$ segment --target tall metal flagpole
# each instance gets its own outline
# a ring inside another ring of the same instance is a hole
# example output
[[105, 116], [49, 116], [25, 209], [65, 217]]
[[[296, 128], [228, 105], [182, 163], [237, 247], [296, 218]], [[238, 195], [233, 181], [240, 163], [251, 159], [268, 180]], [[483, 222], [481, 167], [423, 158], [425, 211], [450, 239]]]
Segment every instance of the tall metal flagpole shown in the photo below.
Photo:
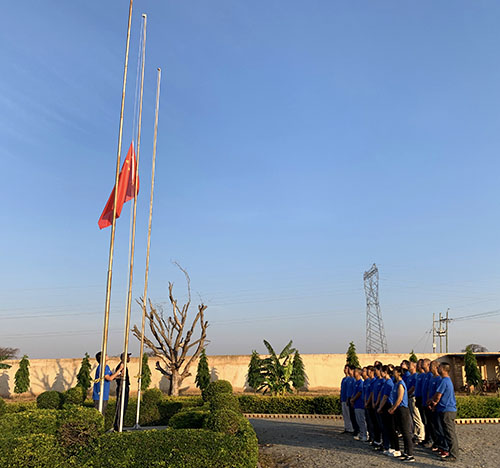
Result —
[[128, 353], [129, 335], [131, 307], [134, 257], [136, 222], [136, 213], [138, 189], [138, 183], [140, 148], [142, 116], [143, 94], [145, 59], [146, 35], [147, 14], [143, 14], [143, 39], [142, 59], [141, 74], [140, 97], [138, 129], [137, 146], [137, 154], [135, 172], [135, 182], [134, 186], [135, 192], [133, 210], [133, 224], [131, 242], [129, 278], [128, 293], [126, 311], [124, 337], [123, 360], [123, 371], [121, 382], [119, 420], [119, 432], [122, 432], [123, 426], [124, 405], [125, 401], [124, 395], [126, 382]]
[[140, 428], [139, 424], [140, 410], [140, 402], [142, 378], [142, 361], [144, 348], [145, 319], [147, 304], [148, 281], [149, 269], [150, 247], [152, 217], [153, 199], [154, 187], [155, 167], [157, 136], [158, 123], [159, 101], [160, 92], [161, 70], [159, 67], [157, 70], [157, 80], [156, 103], [155, 117], [154, 136], [152, 164], [151, 186], [148, 229], [146, 260], [145, 279], [143, 298], [142, 322], [141, 331], [140, 353], [139, 360], [138, 385], [136, 420], [135, 429]]
[[109, 324], [110, 298], [111, 296], [112, 272], [115, 234], [117, 200], [120, 165], [120, 159], [122, 143], [124, 107], [127, 75], [131, 25], [133, 0], [130, 0], [126, 46], [121, 106], [119, 129], [117, 157], [113, 210], [113, 214], [109, 254], [105, 308], [103, 332], [100, 367], [99, 404], [98, 409], [102, 414], [103, 410], [104, 382]]

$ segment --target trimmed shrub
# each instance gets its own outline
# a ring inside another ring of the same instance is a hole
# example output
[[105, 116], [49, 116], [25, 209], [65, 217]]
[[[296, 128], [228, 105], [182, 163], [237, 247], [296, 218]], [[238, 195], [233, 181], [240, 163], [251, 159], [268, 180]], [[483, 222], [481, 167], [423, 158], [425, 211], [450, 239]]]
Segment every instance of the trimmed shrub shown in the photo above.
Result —
[[0, 437], [0, 466], [4, 467], [15, 468], [66, 468], [68, 464], [62, 453], [55, 436], [41, 433], [17, 437]]
[[67, 390], [64, 394], [64, 404], [82, 405], [83, 402], [85, 398], [85, 391], [81, 386], [77, 386]]
[[226, 393], [233, 394], [233, 389], [231, 383], [225, 380], [218, 380], [210, 383], [207, 387], [205, 391], [206, 401], [210, 401], [211, 397], [217, 393]]
[[240, 407], [238, 399], [235, 395], [226, 393], [217, 393], [210, 397], [209, 405], [210, 411], [216, 411], [222, 409], [230, 409], [238, 413], [241, 413]]
[[57, 431], [57, 422], [59, 410], [42, 409], [44, 410], [32, 410], [15, 413], [6, 413], [0, 420], [0, 435], [8, 437], [18, 437], [27, 436], [33, 434], [46, 434], [55, 436]]
[[255, 433], [249, 424], [242, 424], [242, 431], [235, 436], [199, 429], [169, 429], [158, 431], [136, 431], [121, 433], [106, 433], [94, 444], [90, 445], [79, 458], [79, 468], [139, 468], [149, 467], [188, 468], [256, 468], [258, 455], [258, 443]]
[[162, 393], [159, 389], [155, 388], [145, 390], [142, 396], [142, 403], [146, 404], [155, 404], [161, 401], [163, 397]]
[[212, 411], [206, 420], [205, 427], [206, 428], [217, 432], [221, 432], [227, 434], [234, 435], [242, 428], [242, 424], [241, 424], [244, 419], [242, 415], [232, 410], [228, 409], [222, 409], [220, 410]]
[[190, 409], [188, 410], [179, 412], [171, 417], [168, 424], [171, 427], [175, 429], [198, 429], [203, 428], [206, 420], [210, 413], [209, 411], [197, 410]]
[[500, 398], [496, 397], [467, 396], [465, 397], [457, 397], [457, 418], [500, 418]]
[[7, 412], [7, 405], [3, 399], [1, 397], [0, 399], [0, 417]]
[[61, 409], [64, 399], [63, 394], [59, 392], [55, 391], [47, 391], [42, 393], [37, 397], [36, 402], [37, 408], [42, 409]]
[[202, 394], [203, 399], [206, 400], [206, 396], [205, 391], [210, 383], [210, 373], [206, 353], [204, 348], [203, 348], [200, 355], [197, 370], [195, 381], [196, 385], [200, 390]]
[[240, 395], [238, 398], [241, 410], [244, 413], [281, 414], [332, 414], [341, 415], [341, 409], [339, 396], [328, 395], [315, 397], [305, 396], [267, 396], [245, 395]]
[[30, 376], [29, 369], [30, 363], [28, 359], [28, 356], [24, 355], [19, 364], [19, 369], [16, 371], [14, 379], [15, 382], [14, 393], [19, 394], [24, 393], [28, 391], [30, 387]]
[[61, 417], [58, 418], [58, 424], [57, 437], [60, 444], [65, 449], [67, 454], [76, 454], [84, 447], [93, 442], [95, 442], [98, 437], [104, 433], [104, 419], [100, 413], [94, 409], [79, 407], [75, 406], [68, 410], [61, 412]]
[[151, 383], [151, 371], [148, 362], [148, 356], [145, 352], [142, 357], [142, 361], [141, 384], [141, 391], [144, 392], [148, 389]]
[[37, 409], [36, 402], [34, 401], [30, 401], [26, 402], [12, 402], [6, 403], [6, 413], [16, 413], [30, 410], [34, 410]]

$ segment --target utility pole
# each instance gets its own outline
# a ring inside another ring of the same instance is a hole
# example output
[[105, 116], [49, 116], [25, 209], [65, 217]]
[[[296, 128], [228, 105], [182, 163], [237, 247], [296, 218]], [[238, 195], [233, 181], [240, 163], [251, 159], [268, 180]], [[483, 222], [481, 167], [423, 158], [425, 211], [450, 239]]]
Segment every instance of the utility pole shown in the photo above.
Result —
[[451, 320], [453, 320], [449, 318], [449, 308], [448, 308], [444, 317], [440, 311], [438, 320], [435, 319], [435, 314], [433, 314], [433, 324], [432, 328], [433, 340], [433, 351], [435, 354], [437, 346], [436, 341], [436, 337], [439, 337], [439, 352], [443, 354], [443, 336], [445, 340], [445, 353], [449, 353], [448, 344], [449, 343], [448, 336], [448, 325]]
[[365, 272], [363, 276], [366, 299], [366, 353], [387, 353], [388, 351], [384, 327], [381, 314], [378, 294], [379, 274], [377, 266], [374, 263], [371, 268]]
[[432, 352], [435, 353], [436, 353], [436, 346], [437, 348], [436, 341], [436, 336], [435, 317], [435, 313], [433, 313], [432, 330], [432, 337], [433, 335], [432, 344]]

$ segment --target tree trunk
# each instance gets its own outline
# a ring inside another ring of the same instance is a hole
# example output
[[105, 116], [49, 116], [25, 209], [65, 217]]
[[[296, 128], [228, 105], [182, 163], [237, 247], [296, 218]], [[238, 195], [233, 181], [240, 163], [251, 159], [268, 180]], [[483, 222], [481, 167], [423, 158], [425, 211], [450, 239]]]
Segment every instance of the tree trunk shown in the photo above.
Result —
[[170, 395], [173, 396], [179, 396], [179, 388], [181, 384], [182, 381], [180, 377], [179, 373], [177, 369], [173, 369], [171, 373], [171, 383], [170, 388], [171, 392]]

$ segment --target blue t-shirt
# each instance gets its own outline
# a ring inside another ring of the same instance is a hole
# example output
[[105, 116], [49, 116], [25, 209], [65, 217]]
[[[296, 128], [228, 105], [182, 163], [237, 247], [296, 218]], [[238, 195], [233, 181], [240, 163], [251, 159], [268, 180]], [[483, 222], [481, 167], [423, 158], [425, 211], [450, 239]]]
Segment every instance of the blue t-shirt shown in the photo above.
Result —
[[404, 394], [403, 399], [400, 404], [399, 406], [408, 408], [408, 394], [407, 387], [403, 379], [402, 381], [397, 382], [394, 385], [392, 390], [390, 400], [391, 398], [391, 403], [394, 404], [397, 400], [398, 396], [398, 392], [399, 386], [402, 386], [404, 390]]
[[430, 381], [428, 388], [427, 399], [432, 399], [432, 398], [436, 392], [436, 390], [440, 383], [442, 379], [441, 376], [437, 375], [439, 376], [433, 376]]
[[424, 378], [426, 374], [422, 373], [417, 373], [415, 379], [415, 387], [414, 396], [416, 397], [420, 397], [422, 396], [422, 392], [421, 391]]
[[394, 382], [389, 378], [390, 379], [385, 379], [384, 384], [382, 388], [381, 398], [382, 398], [387, 395], [387, 400], [391, 405], [395, 402], [391, 399], [393, 387], [394, 387]]
[[366, 401], [369, 397], [371, 392], [372, 386], [373, 383], [375, 379], [373, 378], [368, 378], [364, 381], [363, 390], [363, 401]]
[[360, 397], [355, 400], [354, 404], [354, 408], [357, 409], [363, 409], [364, 407], [363, 392], [364, 383], [362, 379], [360, 379], [355, 381], [353, 396], [355, 396], [358, 392], [362, 392], [361, 393]]
[[355, 379], [352, 377], [348, 377], [347, 383], [346, 386], [346, 396], [347, 398], [351, 398], [352, 397], [354, 393]]
[[442, 378], [440, 383], [436, 390], [436, 393], [440, 393], [442, 395], [440, 400], [436, 407], [436, 412], [456, 412], [456, 402], [454, 390], [452, 382], [449, 377]]
[[424, 405], [425, 404], [427, 400], [428, 388], [431, 380], [433, 376], [432, 372], [427, 372], [423, 378], [421, 390], [422, 401]]
[[[104, 387], [103, 400], [105, 401], [109, 400], [110, 386], [110, 381], [104, 379]], [[92, 397], [94, 401], [100, 400], [99, 399], [100, 382], [96, 382], [93, 387], [93, 395]], [[113, 375], [108, 365], [106, 365], [105, 370], [105, 375]], [[95, 375], [96, 381], [99, 377], [100, 371], [100, 365], [98, 365]]]
[[414, 386], [415, 386], [416, 381], [417, 373], [411, 374], [410, 372], [410, 374], [405, 382], [408, 390]]
[[346, 393], [347, 379], [349, 378], [346, 376], [342, 379], [341, 383], [341, 387], [340, 398], [341, 402], [345, 402], [347, 400]]
[[408, 370], [402, 375], [402, 379], [405, 383], [408, 388], [408, 380], [411, 375], [409, 371]]
[[383, 387], [385, 380], [386, 379], [380, 378], [375, 378], [375, 381], [372, 386], [373, 396], [373, 400], [375, 404]]

